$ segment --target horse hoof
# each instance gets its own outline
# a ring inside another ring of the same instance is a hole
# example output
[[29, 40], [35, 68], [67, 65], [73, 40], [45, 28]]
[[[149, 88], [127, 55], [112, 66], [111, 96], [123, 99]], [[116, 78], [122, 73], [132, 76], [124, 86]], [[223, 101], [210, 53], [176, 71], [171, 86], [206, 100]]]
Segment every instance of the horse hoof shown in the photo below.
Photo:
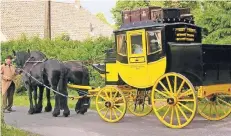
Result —
[[33, 113], [34, 115], [34, 109], [30, 109], [28, 112], [28, 114], [32, 115]]
[[41, 113], [42, 111], [42, 106], [41, 108], [37, 108], [36, 113]]
[[55, 113], [55, 111], [52, 113], [53, 117], [58, 117], [56, 116], [60, 115], [60, 111], [56, 111]]
[[45, 108], [45, 112], [49, 112], [52, 111], [52, 107], [50, 106], [46, 106]]
[[69, 111], [64, 111], [63, 114], [66, 118], [67, 117], [70, 115], [70, 111], [68, 110]]

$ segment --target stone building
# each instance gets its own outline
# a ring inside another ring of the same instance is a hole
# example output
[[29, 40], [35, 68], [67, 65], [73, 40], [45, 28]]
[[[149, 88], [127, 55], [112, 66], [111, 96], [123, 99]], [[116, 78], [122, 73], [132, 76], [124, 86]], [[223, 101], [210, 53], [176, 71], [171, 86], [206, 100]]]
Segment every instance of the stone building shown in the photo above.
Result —
[[[77, 0], [73, 3], [67, 3], [51, 1], [51, 37], [53, 38], [60, 35], [64, 33], [69, 35], [71, 40], [83, 40], [90, 36], [93, 37], [103, 36], [110, 37], [113, 32], [113, 28], [107, 24], [106, 24], [100, 20], [95, 16], [81, 6], [79, 0]], [[45, 11], [45, 1], [39, 0], [1, 0], [1, 41], [6, 40], [18, 38], [23, 32], [28, 36], [32, 36], [37, 35], [42, 38], [44, 37]]]

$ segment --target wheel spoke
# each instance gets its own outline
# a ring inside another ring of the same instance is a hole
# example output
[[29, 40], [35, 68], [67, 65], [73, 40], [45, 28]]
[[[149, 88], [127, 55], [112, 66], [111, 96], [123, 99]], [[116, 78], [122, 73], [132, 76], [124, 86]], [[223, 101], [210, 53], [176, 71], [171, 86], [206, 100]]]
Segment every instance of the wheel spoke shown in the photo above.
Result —
[[110, 99], [108, 95], [108, 92], [104, 91], [104, 93], [105, 93], [107, 98], [108, 98], [109, 101]]
[[115, 109], [121, 113], [123, 113], [120, 109], [115, 106], [114, 107]]
[[120, 118], [118, 117], [116, 112], [114, 108], [112, 108], [113, 111], [115, 115], [116, 119]]
[[219, 100], [230, 107], [231, 107], [231, 104], [226, 102], [226, 101], [223, 100], [219, 98], [217, 99]]
[[113, 105], [120, 106], [124, 106], [126, 104], [122, 103], [118, 103]]
[[220, 102], [218, 101], [216, 102], [218, 103], [220, 110], [221, 110], [225, 113], [223, 114], [225, 114], [227, 113], [223, 110], [221, 109], [223, 109], [221, 106]]
[[180, 99], [177, 101], [179, 101], [192, 102], [196, 101], [193, 99]]
[[210, 118], [212, 115], [212, 104], [210, 102]]
[[171, 126], [173, 124], [173, 120], [174, 112], [174, 106], [172, 106], [171, 109], [172, 109], [170, 122]]
[[203, 108], [201, 111], [202, 113], [208, 105], [210, 103], [207, 103]]
[[169, 91], [161, 81], [159, 81], [160, 84], [169, 95]]
[[107, 108], [105, 107], [102, 108], [98, 111], [101, 111]]
[[112, 120], [112, 109], [110, 109], [110, 120]]
[[115, 95], [113, 97], [113, 101], [114, 101], [118, 93], [118, 91], [116, 91]]
[[155, 90], [155, 91], [163, 96], [164, 96], [168, 98], [168, 95], [156, 89]]
[[167, 81], [169, 89], [170, 89], [170, 93], [172, 94], [173, 92], [171, 84], [169, 80], [168, 76], [166, 76]]
[[100, 94], [99, 97], [100, 97], [104, 100], [106, 101], [109, 100]]
[[155, 111], [158, 111], [167, 106], [167, 104], [166, 104], [162, 106]]
[[110, 91], [110, 99], [114, 98], [112, 96], [112, 88]]
[[180, 93], [179, 98], [186, 96], [188, 96], [194, 93], [193, 92], [191, 89], [187, 90], [186, 92], [182, 93]]
[[179, 117], [178, 107], [176, 105], [175, 110], [177, 118], [178, 124], [181, 125], [180, 116]]
[[109, 110], [109, 108], [107, 108], [107, 110], [103, 117], [105, 117], [107, 114]]
[[180, 102], [179, 103], [180, 105], [189, 111], [193, 113], [193, 110], [189, 108], [185, 105]]
[[168, 101], [165, 99], [154, 99], [154, 103], [156, 101]]
[[162, 116], [163, 121], [164, 119], [168, 113], [170, 109], [170, 106], [168, 106], [168, 108], [165, 113], [163, 117]]
[[120, 97], [113, 102], [116, 102], [122, 99], [123, 101], [123, 97]]
[[214, 104], [214, 107], [217, 119], [219, 117], [218, 114], [217, 107], [216, 109], [216, 104], [214, 102], [213, 106]]
[[189, 119], [188, 118], [179, 105], [177, 103], [177, 106], [181, 113], [188, 122]]
[[178, 90], [177, 91], [177, 96], [178, 96], [185, 82], [184, 80], [183, 80]]
[[174, 93], [176, 93], [177, 89], [177, 76], [175, 74], [174, 79]]

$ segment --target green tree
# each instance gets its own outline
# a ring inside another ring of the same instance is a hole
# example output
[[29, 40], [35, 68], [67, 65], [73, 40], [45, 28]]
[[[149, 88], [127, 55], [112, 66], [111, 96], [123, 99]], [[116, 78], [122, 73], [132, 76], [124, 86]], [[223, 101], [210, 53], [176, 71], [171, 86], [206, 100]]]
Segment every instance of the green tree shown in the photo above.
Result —
[[201, 2], [200, 5], [200, 9], [199, 7], [196, 11], [195, 9], [195, 23], [200, 26], [204, 28], [203, 30], [203, 34], [204, 40], [203, 38], [203, 43], [212, 43], [227, 44], [231, 44], [231, 17], [230, 19], [231, 11], [231, 2], [224, 2], [218, 1], [216, 2]]
[[110, 24], [105, 17], [103, 13], [100, 12], [96, 14], [96, 17], [106, 24], [110, 25], [113, 29], [116, 29], [116, 26], [114, 24]]
[[103, 13], [100, 12], [96, 14], [96, 17], [102, 21], [103, 22], [107, 24], [110, 24], [105, 17]]
[[197, 1], [187, 1], [178, 0], [174, 1], [164, 1], [163, 4], [164, 7], [175, 8], [191, 8], [189, 9], [193, 10], [199, 7], [199, 2]]

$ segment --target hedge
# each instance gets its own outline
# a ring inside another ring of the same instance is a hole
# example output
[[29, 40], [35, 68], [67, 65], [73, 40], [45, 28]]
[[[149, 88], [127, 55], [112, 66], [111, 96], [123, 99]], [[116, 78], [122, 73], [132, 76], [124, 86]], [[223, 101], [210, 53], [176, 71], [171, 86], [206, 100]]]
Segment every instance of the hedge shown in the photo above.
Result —
[[[70, 40], [64, 35], [51, 40], [47, 39], [42, 39], [38, 37], [35, 37], [29, 38], [24, 35], [23, 35], [18, 39], [9, 41], [1, 43], [1, 49], [2, 61], [4, 61], [6, 56], [10, 54], [12, 54], [12, 50], [19, 51], [30, 49], [31, 51], [34, 50], [38, 50], [42, 52], [47, 55], [48, 58], [56, 58], [59, 60], [63, 61], [74, 60], [85, 61], [89, 61], [93, 63], [98, 63], [102, 62], [106, 55], [102, 52], [105, 50], [112, 47], [114, 44], [113, 38], [102, 37], [94, 38], [89, 38], [83, 41], [76, 41]], [[94, 86], [100, 86], [104, 83], [97, 72], [89, 65], [88, 66], [89, 70], [91, 73], [90, 81], [91, 80], [90, 84]]]

